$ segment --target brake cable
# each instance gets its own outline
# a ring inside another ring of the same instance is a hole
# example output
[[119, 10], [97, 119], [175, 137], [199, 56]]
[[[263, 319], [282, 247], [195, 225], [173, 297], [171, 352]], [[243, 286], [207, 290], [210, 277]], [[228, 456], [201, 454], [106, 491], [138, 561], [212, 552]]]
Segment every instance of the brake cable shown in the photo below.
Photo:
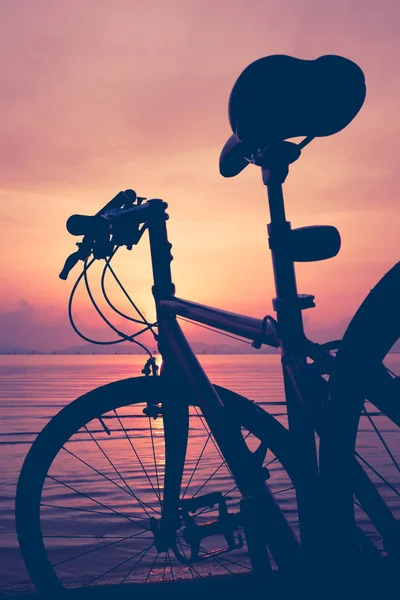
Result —
[[[117, 246], [113, 251], [110, 257], [106, 262], [104, 267], [102, 271], [101, 280], [101, 287], [103, 295], [109, 307], [115, 312], [119, 315], [127, 320], [137, 323], [144, 324], [143, 320], [136, 319], [124, 313], [116, 307], [110, 300], [106, 291], [105, 284], [105, 278], [107, 271], [109, 263], [118, 250], [122, 246]], [[135, 310], [139, 313], [137, 309], [136, 305], [134, 305]], [[121, 285], [119, 281], [116, 282], [120, 284]], [[112, 272], [113, 276], [115, 274]]]
[[[117, 340], [105, 341], [95, 340], [82, 333], [77, 326], [73, 318], [72, 309], [73, 302], [78, 286], [85, 276], [87, 280], [87, 271], [92, 265], [96, 259], [92, 258], [89, 262], [85, 261], [83, 270], [82, 271], [75, 282], [70, 295], [68, 305], [68, 315], [71, 326], [77, 335], [82, 339], [90, 343], [98, 345], [112, 345], [124, 342], [125, 341], [130, 341], [143, 348], [148, 355], [152, 358], [153, 356], [150, 350], [143, 344], [125, 335], [120, 332], [117, 334], [124, 336]], [[91, 294], [90, 298], [93, 304], [98, 310], [99, 314], [107, 321], [107, 320], [98, 308]], [[109, 326], [114, 330], [117, 330], [108, 321]]]
[[146, 349], [150, 356], [153, 354], [142, 344], [133, 339], [148, 330], [149, 328], [148, 326], [132, 335], [127, 335], [125, 334], [115, 327], [103, 313], [96, 302], [93, 295], [90, 287], [88, 278], [87, 273], [87, 261], [85, 261], [84, 266], [83, 273], [85, 284], [86, 290], [93, 306], [98, 314], [107, 325], [122, 338], [123, 341], [128, 341], [137, 344]]
[[[114, 341], [97, 341], [87, 337], [81, 332], [75, 323], [72, 312], [72, 306], [75, 294], [78, 287], [84, 275], [83, 269], [82, 271], [76, 280], [71, 291], [68, 304], [68, 315], [70, 323], [73, 329], [77, 335], [86, 341], [90, 343], [101, 345], [111, 345], [115, 343], [119, 343], [123, 341], [122, 339]], [[86, 268], [89, 269], [92, 265], [96, 258], [92, 258], [90, 262], [88, 263]]]
[[[101, 282], [101, 288], [105, 299], [108, 305], [118, 314], [124, 318], [133, 322], [146, 324], [148, 328], [151, 332], [155, 340], [158, 341], [158, 337], [152, 328], [156, 326], [156, 323], [151, 324], [146, 318], [132, 299], [122, 283], [116, 274], [110, 263], [116, 252], [121, 246], [117, 246], [112, 253], [109, 259], [105, 258], [105, 265], [102, 273]], [[119, 287], [134, 309], [142, 319], [142, 322], [127, 315], [115, 307], [107, 295], [105, 287], [105, 276], [108, 268]]]

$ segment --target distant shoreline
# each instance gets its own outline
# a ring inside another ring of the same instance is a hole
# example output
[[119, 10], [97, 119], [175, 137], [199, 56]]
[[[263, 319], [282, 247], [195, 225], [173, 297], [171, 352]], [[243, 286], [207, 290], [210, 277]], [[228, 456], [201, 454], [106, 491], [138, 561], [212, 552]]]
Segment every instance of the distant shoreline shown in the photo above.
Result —
[[[13, 352], [0, 352], [0, 356], [141, 356], [143, 357], [148, 356], [144, 353], [125, 353], [121, 352], [97, 353], [90, 353], [86, 352], [76, 353], [48, 352], [19, 352], [21, 353]], [[243, 355], [252, 356], [257, 354], [268, 355], [279, 355], [278, 351], [257, 351], [253, 352], [195, 352], [196, 355], [206, 355], [215, 356], [219, 355], [223, 356], [232, 355]], [[160, 354], [156, 350], [153, 354]]]
[[[0, 356], [147, 356], [146, 353], [112, 352], [103, 353], [89, 352], [47, 352], [33, 351], [31, 352], [0, 352]], [[245, 355], [249, 356], [260, 355], [278, 355], [280, 351], [267, 351], [257, 350], [253, 352], [195, 352], [196, 355], [222, 356], [235, 355]], [[389, 352], [389, 354], [400, 355], [400, 351]], [[159, 354], [159, 351], [153, 351], [153, 354]]]

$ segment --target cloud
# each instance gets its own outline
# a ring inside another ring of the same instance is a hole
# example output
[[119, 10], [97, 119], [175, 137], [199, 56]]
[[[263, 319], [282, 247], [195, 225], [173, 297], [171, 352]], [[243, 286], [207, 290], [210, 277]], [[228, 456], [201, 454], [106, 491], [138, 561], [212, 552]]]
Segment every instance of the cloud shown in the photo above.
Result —
[[59, 348], [66, 343], [72, 343], [72, 338], [76, 343], [76, 338], [75, 333], [72, 337], [70, 329], [65, 321], [61, 316], [51, 315], [51, 311], [41, 311], [25, 300], [21, 299], [15, 309], [0, 312], [0, 349], [3, 351], [11, 350], [15, 348], [20, 349], [37, 350], [44, 351]]
[[[32, 350], [48, 352], [65, 349], [71, 346], [78, 346], [86, 343], [73, 330], [69, 322], [67, 314], [54, 307], [36, 307], [25, 300], [21, 299], [15, 308], [0, 313], [0, 351], [4, 352], [16, 350]], [[108, 331], [107, 327], [97, 323], [93, 317], [94, 315], [83, 309], [75, 318], [76, 324], [87, 337], [97, 340], [119, 339], [117, 335]], [[123, 324], [119, 318], [112, 321], [122, 331], [132, 334], [135, 330], [135, 326]], [[144, 340], [150, 341], [148, 337]]]

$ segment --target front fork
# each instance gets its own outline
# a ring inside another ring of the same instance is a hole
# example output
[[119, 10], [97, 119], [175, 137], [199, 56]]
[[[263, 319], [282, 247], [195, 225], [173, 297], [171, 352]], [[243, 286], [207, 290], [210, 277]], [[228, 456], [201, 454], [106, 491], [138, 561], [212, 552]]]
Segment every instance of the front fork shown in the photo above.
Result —
[[165, 471], [162, 504], [162, 516], [160, 525], [162, 536], [170, 545], [180, 524], [179, 500], [188, 442], [189, 420], [189, 407], [188, 396], [184, 389], [181, 381], [172, 364], [168, 363], [168, 358], [165, 356], [160, 375], [165, 379], [163, 406], [164, 436], [165, 442]]

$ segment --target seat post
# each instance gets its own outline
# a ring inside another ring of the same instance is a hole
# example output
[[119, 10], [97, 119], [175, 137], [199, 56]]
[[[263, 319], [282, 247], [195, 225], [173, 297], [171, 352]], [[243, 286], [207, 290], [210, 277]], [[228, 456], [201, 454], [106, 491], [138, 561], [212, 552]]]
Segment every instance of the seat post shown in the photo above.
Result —
[[290, 222], [286, 218], [282, 185], [288, 173], [288, 164], [284, 163], [262, 168], [263, 181], [267, 188], [271, 221], [268, 226], [269, 242], [272, 256], [276, 294], [274, 306], [283, 336], [287, 344], [291, 345], [304, 338], [304, 333], [301, 307], [298, 296], [294, 264], [293, 260], [288, 253], [289, 239], [291, 228]]

